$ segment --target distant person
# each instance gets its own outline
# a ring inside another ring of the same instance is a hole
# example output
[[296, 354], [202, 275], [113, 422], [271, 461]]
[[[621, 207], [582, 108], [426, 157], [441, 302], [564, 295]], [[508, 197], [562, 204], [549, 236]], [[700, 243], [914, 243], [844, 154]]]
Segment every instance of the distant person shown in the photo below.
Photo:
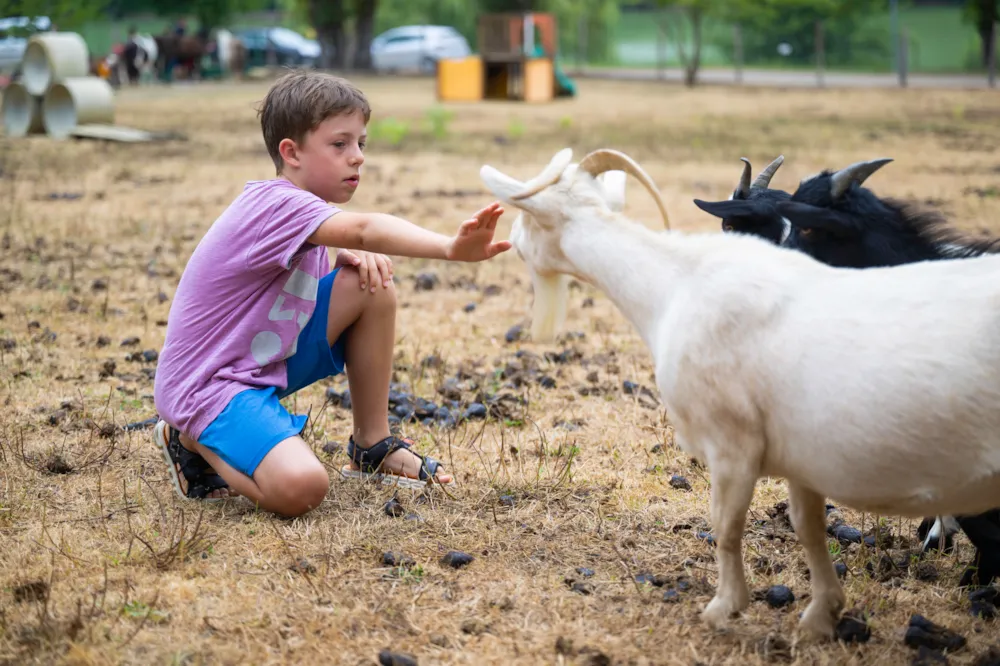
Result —
[[126, 69], [127, 78], [130, 85], [137, 85], [139, 81], [141, 65], [145, 63], [148, 58], [148, 55], [143, 47], [137, 41], [138, 35], [136, 26], [133, 26], [129, 28], [122, 55]]
[[[300, 435], [308, 416], [290, 414], [280, 400], [315, 382], [347, 372], [354, 424], [346, 452], [351, 462], [339, 470], [344, 479], [376, 478], [409, 487], [454, 483], [438, 461], [415, 453], [412, 440], [391, 434], [387, 408], [394, 353], [396, 302], [392, 262], [385, 254], [465, 262], [482, 262], [512, 248], [510, 241], [493, 241], [501, 206], [493, 202], [460, 224], [454, 237], [438, 234], [390, 214], [344, 211], [336, 206], [350, 201], [359, 187], [371, 108], [364, 94], [345, 79], [315, 71], [292, 71], [275, 81], [258, 111], [264, 142], [276, 169], [277, 179], [250, 181], [204, 235], [183, 270], [172, 305], [154, 384], [155, 405], [160, 418], [152, 436], [168, 461], [176, 491], [186, 498], [212, 500], [242, 494], [262, 509], [286, 516], [299, 516], [319, 506], [329, 489], [329, 472]], [[338, 247], [332, 271], [327, 247]]]

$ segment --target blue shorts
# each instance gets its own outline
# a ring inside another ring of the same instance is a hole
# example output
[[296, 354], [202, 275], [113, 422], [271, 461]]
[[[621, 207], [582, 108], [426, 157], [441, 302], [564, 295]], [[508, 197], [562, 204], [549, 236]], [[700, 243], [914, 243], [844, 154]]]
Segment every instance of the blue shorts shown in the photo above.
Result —
[[299, 335], [295, 354], [287, 359], [287, 388], [280, 391], [275, 387], [249, 388], [235, 395], [226, 407], [202, 433], [198, 441], [235, 469], [250, 477], [266, 454], [282, 441], [299, 434], [306, 425], [307, 415], [291, 415], [279, 401], [283, 398], [324, 378], [343, 373], [345, 364], [345, 341], [342, 335], [331, 348], [327, 339], [327, 328], [330, 296], [335, 277], [340, 269], [338, 268], [319, 280], [316, 306], [312, 316]]

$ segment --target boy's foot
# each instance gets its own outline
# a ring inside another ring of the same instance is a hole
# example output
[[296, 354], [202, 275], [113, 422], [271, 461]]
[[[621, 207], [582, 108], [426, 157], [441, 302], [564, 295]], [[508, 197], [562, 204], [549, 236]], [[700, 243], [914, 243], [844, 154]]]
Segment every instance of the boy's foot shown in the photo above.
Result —
[[412, 488], [422, 488], [431, 484], [452, 485], [454, 481], [451, 475], [437, 473], [444, 466], [433, 458], [421, 456], [410, 448], [415, 443], [410, 439], [391, 436], [384, 439], [367, 448], [358, 447], [351, 435], [348, 446], [347, 453], [352, 462], [342, 467], [341, 474], [343, 478], [379, 479], [383, 484]]
[[215, 471], [201, 455], [186, 448], [181, 442], [178, 431], [169, 427], [164, 420], [160, 420], [154, 429], [153, 436], [154, 441], [161, 451], [168, 466], [175, 489], [183, 499], [199, 499], [205, 501], [219, 501], [239, 496]]

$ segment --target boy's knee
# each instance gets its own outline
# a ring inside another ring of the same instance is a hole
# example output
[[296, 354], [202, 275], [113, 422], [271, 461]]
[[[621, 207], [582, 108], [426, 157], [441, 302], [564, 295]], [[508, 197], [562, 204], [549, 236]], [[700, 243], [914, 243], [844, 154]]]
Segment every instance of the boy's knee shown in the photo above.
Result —
[[277, 484], [279, 497], [273, 498], [281, 508], [280, 512], [291, 517], [300, 516], [318, 507], [325, 497], [329, 489], [329, 477], [325, 468], [317, 460], [317, 464], [287, 472], [281, 482]]
[[390, 279], [387, 287], [379, 287], [375, 295], [379, 297], [382, 303], [388, 307], [396, 308], [397, 294], [394, 280]]
[[[388, 308], [395, 309], [397, 297], [396, 287], [394, 281], [390, 280], [388, 286], [377, 285], [376, 290], [373, 294], [369, 289], [361, 289], [362, 278], [360, 273], [355, 267], [347, 266], [341, 268], [335, 279], [330, 295], [331, 307], [336, 303], [344, 304], [345, 297], [360, 298], [359, 306], [364, 309], [371, 307]], [[330, 313], [334, 311], [333, 306]]]
[[334, 279], [332, 292], [343, 291], [341, 292], [361, 292], [360, 284], [360, 273], [354, 266], [342, 266]]

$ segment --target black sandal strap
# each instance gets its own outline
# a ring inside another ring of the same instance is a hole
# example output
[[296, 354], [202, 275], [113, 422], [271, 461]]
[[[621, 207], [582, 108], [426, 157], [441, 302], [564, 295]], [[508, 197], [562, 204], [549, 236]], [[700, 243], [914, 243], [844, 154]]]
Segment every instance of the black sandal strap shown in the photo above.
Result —
[[417, 454], [423, 460], [419, 472], [419, 480], [426, 480], [431, 477], [436, 477], [438, 470], [443, 468], [443, 465], [437, 460], [429, 456], [420, 456]]
[[357, 447], [352, 435], [349, 440], [347, 451], [349, 458], [359, 466], [364, 473], [380, 473], [382, 464], [387, 457], [397, 450], [404, 449], [408, 450], [422, 460], [418, 475], [418, 480], [425, 481], [434, 476], [444, 467], [441, 462], [428, 456], [423, 456], [411, 449], [412, 441], [407, 439], [391, 435], [368, 448]]
[[170, 436], [168, 442], [168, 451], [172, 460], [180, 467], [179, 472], [185, 479], [187, 486], [187, 497], [193, 499], [203, 499], [216, 490], [225, 489], [229, 487], [222, 477], [215, 472], [204, 458], [198, 454], [190, 451], [181, 444], [178, 430], [170, 428]]
[[381, 466], [386, 458], [397, 450], [404, 449], [410, 450], [410, 441], [390, 435], [368, 448], [357, 447], [352, 435], [349, 440], [347, 453], [351, 460], [359, 466], [362, 472], [369, 473], [377, 473], [381, 471]]

